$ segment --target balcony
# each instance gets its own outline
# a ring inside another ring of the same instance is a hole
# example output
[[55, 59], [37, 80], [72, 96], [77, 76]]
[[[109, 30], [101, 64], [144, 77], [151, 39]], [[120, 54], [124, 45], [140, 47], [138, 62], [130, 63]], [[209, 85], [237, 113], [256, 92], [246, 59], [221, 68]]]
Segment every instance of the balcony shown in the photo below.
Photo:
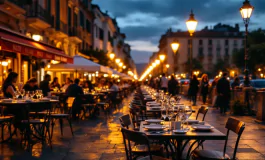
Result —
[[74, 43], [81, 43], [82, 41], [81, 34], [77, 28], [76, 27], [72, 27], [68, 29], [69, 40]]
[[28, 3], [21, 1], [23, 0], [0, 0], [0, 10], [4, 12], [9, 15], [16, 17], [16, 16], [20, 16], [20, 17], [25, 15], [26, 11], [20, 6], [26, 5]]
[[28, 22], [30, 26], [37, 28], [43, 29], [47, 29], [47, 28], [51, 27], [52, 21], [52, 19], [50, 13], [48, 13], [46, 9], [43, 8], [39, 5], [38, 4], [30, 6], [28, 11], [27, 12], [27, 22]]

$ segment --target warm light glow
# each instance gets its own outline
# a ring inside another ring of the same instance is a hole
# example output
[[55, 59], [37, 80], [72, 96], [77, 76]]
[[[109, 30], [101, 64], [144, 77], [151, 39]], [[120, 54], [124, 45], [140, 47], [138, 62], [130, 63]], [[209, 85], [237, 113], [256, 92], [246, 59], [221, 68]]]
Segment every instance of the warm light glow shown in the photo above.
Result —
[[261, 68], [258, 68], [258, 71], [261, 71]]
[[86, 72], [85, 74], [84, 72], [84, 76], [87, 76]]
[[156, 63], [154, 61], [152, 64], [153, 67], [156, 67]]
[[11, 63], [11, 60], [9, 58], [8, 63]]
[[160, 64], [160, 60], [156, 60], [155, 62], [158, 66]]
[[48, 63], [47, 68], [50, 68], [52, 66], [49, 64]]
[[2, 71], [5, 73], [6, 73], [6, 70]]
[[151, 73], [150, 75], [149, 73], [149, 77], [152, 77]]
[[118, 62], [119, 64], [121, 60], [118, 58], [114, 61], [118, 64]]
[[123, 67], [123, 63], [121, 61], [119, 64], [119, 67]]
[[246, 0], [243, 2], [243, 6], [240, 8], [240, 12], [243, 19], [248, 21], [248, 20], [251, 16], [252, 12], [254, 9], [254, 7], [250, 5], [249, 0]]
[[5, 60], [2, 61], [2, 66], [8, 66], [8, 62]]
[[123, 66], [123, 69], [126, 69], [126, 66]]
[[92, 76], [93, 77], [96, 75], [93, 73]]
[[103, 77], [108, 77], [108, 74], [104, 74]]
[[260, 76], [262, 78], [265, 76], [261, 73]]
[[110, 53], [109, 56], [112, 61], [115, 57], [115, 54], [114, 53]]
[[33, 40], [37, 41], [41, 41], [42, 40], [42, 36], [37, 34], [33, 34], [32, 37]]
[[177, 52], [179, 47], [179, 43], [176, 41], [175, 41], [171, 43], [171, 47], [174, 53], [176, 53]]
[[192, 36], [196, 29], [198, 23], [196, 19], [195, 20], [193, 12], [192, 10], [189, 18], [186, 22], [186, 25], [191, 36]]
[[51, 60], [51, 64], [59, 64], [60, 62], [61, 61]]
[[24, 64], [23, 67], [26, 67], [26, 64]]
[[171, 66], [168, 64], [166, 64], [166, 68], [169, 68]]
[[164, 61], [166, 56], [164, 54], [160, 54], [162, 55], [159, 55], [159, 59], [163, 62]]

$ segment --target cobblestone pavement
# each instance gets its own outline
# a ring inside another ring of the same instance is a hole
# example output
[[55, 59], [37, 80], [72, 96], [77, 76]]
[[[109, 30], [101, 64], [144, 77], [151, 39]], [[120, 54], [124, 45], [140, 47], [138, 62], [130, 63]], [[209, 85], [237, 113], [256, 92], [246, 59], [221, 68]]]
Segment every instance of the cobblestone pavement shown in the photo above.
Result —
[[[72, 137], [68, 126], [65, 126], [64, 131], [64, 135], [62, 138], [59, 132], [59, 128], [56, 128], [53, 139], [53, 148], [52, 150], [47, 146], [42, 147], [41, 143], [33, 146], [32, 152], [28, 152], [22, 149], [18, 141], [14, 140], [7, 144], [0, 144], [0, 160], [33, 160], [37, 159], [48, 160], [105, 160], [119, 160], [126, 159], [123, 144], [118, 117], [124, 114], [128, 113], [128, 104], [131, 98], [126, 98], [123, 103], [123, 107], [114, 111], [111, 117], [105, 118], [103, 115], [96, 119], [90, 119], [73, 123], [75, 136]], [[265, 125], [258, 124], [254, 122], [254, 117], [245, 116], [241, 116], [237, 119], [243, 120], [246, 124], [246, 128], [242, 136], [237, 153], [237, 159], [265, 159]], [[207, 113], [205, 121], [206, 121], [224, 133], [226, 134], [225, 123], [229, 115], [221, 116], [217, 110], [211, 107], [208, 113]], [[223, 151], [224, 141], [207, 141], [203, 144], [205, 149], [214, 149]], [[232, 157], [233, 149], [235, 144], [236, 136], [235, 134], [231, 134], [229, 138], [227, 153]], [[198, 109], [199, 105], [193, 109]], [[185, 103], [189, 103], [186, 100]]]

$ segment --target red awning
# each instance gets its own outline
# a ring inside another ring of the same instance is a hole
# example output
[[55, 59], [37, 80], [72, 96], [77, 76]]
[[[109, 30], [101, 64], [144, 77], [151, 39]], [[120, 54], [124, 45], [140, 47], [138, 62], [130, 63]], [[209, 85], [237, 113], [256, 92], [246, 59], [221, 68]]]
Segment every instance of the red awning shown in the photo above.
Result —
[[53, 60], [69, 63], [73, 63], [73, 58], [67, 55], [61, 50], [51, 46], [38, 42], [26, 37], [19, 34], [16, 35], [16, 34], [7, 30], [2, 30], [4, 29], [0, 28], [0, 45], [2, 50], [21, 53], [21, 54], [35, 57], [44, 59]]

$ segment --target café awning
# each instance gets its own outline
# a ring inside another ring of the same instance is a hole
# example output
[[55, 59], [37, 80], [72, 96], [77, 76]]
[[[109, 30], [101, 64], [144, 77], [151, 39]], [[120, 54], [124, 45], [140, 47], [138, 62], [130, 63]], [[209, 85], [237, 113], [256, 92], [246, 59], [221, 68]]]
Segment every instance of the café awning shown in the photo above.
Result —
[[74, 71], [91, 72], [97, 72], [112, 74], [111, 70], [107, 67], [101, 65], [91, 61], [78, 55], [75, 55], [73, 59], [73, 64], [57, 64], [51, 65], [51, 67], [46, 69], [49, 71]]
[[73, 63], [73, 58], [67, 55], [61, 50], [49, 45], [40, 42], [34, 41], [34, 40], [23, 35], [10, 30], [6, 29], [0, 27], [0, 49], [6, 51], [14, 52], [22, 54], [22, 55], [31, 56], [42, 59], [54, 60], [67, 63]]

